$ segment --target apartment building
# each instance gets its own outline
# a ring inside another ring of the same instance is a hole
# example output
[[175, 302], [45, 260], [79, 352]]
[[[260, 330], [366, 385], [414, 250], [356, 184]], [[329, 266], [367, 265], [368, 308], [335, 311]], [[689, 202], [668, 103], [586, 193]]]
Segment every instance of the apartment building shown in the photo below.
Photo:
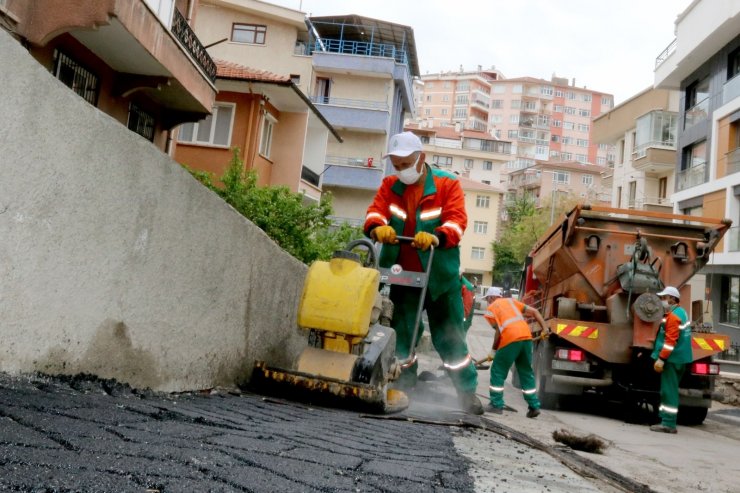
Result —
[[501, 181], [502, 169], [511, 156], [511, 142], [501, 141], [484, 132], [462, 130], [459, 124], [456, 128], [450, 127], [428, 127], [426, 121], [419, 124], [407, 123], [403, 129], [413, 132], [422, 140], [427, 162], [475, 181], [491, 186], [498, 187]]
[[508, 200], [518, 197], [529, 197], [534, 201], [537, 208], [549, 208], [549, 212], [552, 221], [557, 206], [562, 200], [571, 199], [584, 203], [604, 205], [610, 205], [610, 191], [602, 185], [602, 176], [607, 167], [574, 162], [536, 161], [534, 165], [524, 169], [512, 170], [508, 175]]
[[256, 171], [259, 186], [285, 186], [294, 192], [303, 193], [306, 203], [317, 203], [321, 198], [320, 176], [324, 170], [327, 144], [330, 140], [341, 142], [340, 136], [307, 96], [312, 74], [311, 57], [306, 53], [308, 30], [303, 13], [256, 0], [205, 0], [200, 3], [195, 29], [199, 36], [214, 43], [209, 49], [216, 60], [218, 93], [212, 116], [194, 124], [183, 125], [178, 132], [175, 159], [193, 168], [211, 172], [217, 177], [223, 174], [232, 157], [232, 149], [237, 148], [246, 169]]
[[380, 158], [386, 152], [388, 137], [403, 130], [404, 114], [413, 114], [415, 110], [412, 85], [413, 78], [419, 76], [419, 71], [413, 29], [407, 26], [355, 15], [309, 17], [309, 43], [306, 50], [311, 54], [313, 72], [310, 97], [330, 124], [337, 130], [343, 142], [330, 141], [327, 145], [327, 153], [321, 179], [322, 190], [331, 192], [337, 221], [360, 225], [364, 220], [367, 208], [385, 175], [391, 173], [392, 167]]
[[216, 66], [190, 26], [197, 4], [196, 0], [110, 0], [105, 2], [58, 0], [52, 6], [47, 2], [31, 2], [24, 0], [5, 0], [0, 2], [0, 24], [27, 47], [31, 55], [61, 82], [94, 106], [163, 150], [168, 150], [170, 130], [181, 123], [196, 121], [210, 114], [216, 92], [215, 84]]
[[460, 244], [460, 259], [464, 274], [471, 282], [476, 281], [481, 286], [492, 286], [492, 270], [494, 261], [492, 244], [497, 238], [499, 219], [501, 215], [501, 209], [506, 192], [503, 187], [489, 185], [461, 176], [459, 179], [465, 195], [465, 202], [468, 219], [468, 225]]
[[438, 125], [461, 123], [467, 129], [488, 131], [498, 138], [512, 142], [514, 155], [506, 169], [518, 169], [533, 166], [536, 160], [573, 161], [603, 165], [607, 163], [609, 150], [607, 145], [600, 146], [594, 143], [591, 136], [591, 121], [614, 106], [612, 95], [576, 86], [574, 81], [553, 76], [550, 81], [529, 77], [507, 79], [497, 70], [480, 70], [474, 73], [465, 72], [423, 75], [423, 85], [417, 85], [420, 118]]
[[[614, 160], [608, 163], [608, 169], [602, 177], [602, 186], [611, 192], [611, 207], [630, 208], [669, 213], [673, 211], [672, 193], [674, 189], [679, 92], [649, 87], [593, 120], [593, 138], [596, 144], [605, 144], [615, 149]], [[605, 177], [610, 177], [610, 182], [605, 182]]]
[[711, 303], [703, 308], [704, 320], [712, 319], [717, 330], [732, 335], [734, 343], [740, 342], [740, 36], [740, 0], [721, 2], [722, 8], [714, 0], [694, 0], [675, 20], [675, 38], [656, 59], [655, 74], [655, 88], [680, 91], [678, 119], [676, 182], [673, 200], [675, 213], [717, 218], [731, 218], [734, 226], [716, 249], [707, 265], [703, 270]]

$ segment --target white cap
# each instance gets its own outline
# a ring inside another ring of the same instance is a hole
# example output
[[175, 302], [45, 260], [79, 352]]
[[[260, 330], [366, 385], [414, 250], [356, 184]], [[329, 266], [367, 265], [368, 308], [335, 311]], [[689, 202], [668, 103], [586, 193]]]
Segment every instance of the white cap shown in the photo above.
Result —
[[493, 296], [498, 297], [502, 297], [503, 295], [502, 291], [500, 287], [489, 287], [486, 293], [485, 297], [487, 298]]
[[677, 298], [675, 299], [680, 299], [680, 295], [679, 292], [676, 288], [671, 286], [667, 286], [664, 290], [658, 293], [657, 292], [657, 296], [671, 296]]
[[414, 133], [406, 131], [402, 133], [396, 134], [391, 137], [388, 144], [388, 153], [382, 156], [382, 158], [386, 158], [392, 155], [404, 157], [423, 150], [421, 141]]

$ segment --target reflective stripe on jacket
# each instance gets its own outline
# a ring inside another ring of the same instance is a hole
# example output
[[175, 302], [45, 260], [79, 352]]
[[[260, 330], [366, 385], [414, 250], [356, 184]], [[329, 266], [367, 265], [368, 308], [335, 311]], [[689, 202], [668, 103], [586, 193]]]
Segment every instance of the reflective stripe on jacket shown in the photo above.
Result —
[[666, 316], [662, 323], [660, 324], [652, 355], [653, 359], [662, 359], [669, 362], [678, 364], [691, 362], [693, 359], [693, 354], [691, 346], [691, 326], [686, 312], [681, 306], [675, 306]]

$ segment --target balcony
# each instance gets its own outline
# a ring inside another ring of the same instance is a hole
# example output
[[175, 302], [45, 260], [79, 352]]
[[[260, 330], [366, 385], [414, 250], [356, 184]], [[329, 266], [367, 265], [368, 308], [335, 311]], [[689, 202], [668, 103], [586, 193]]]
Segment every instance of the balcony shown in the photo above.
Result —
[[655, 64], [654, 68], [657, 69], [659, 67], [675, 52], [677, 44], [677, 38], [674, 38], [664, 50], [656, 57]]
[[637, 170], [654, 173], [669, 171], [674, 170], [676, 166], [676, 152], [675, 147], [664, 146], [663, 143], [655, 142], [651, 142], [637, 147], [632, 155], [633, 163], [633, 167]]
[[736, 98], [740, 97], [740, 75], [736, 75], [736, 76], [726, 82], [723, 86], [722, 97], [722, 101], [724, 105]]
[[20, 21], [16, 31], [32, 45], [44, 46], [51, 42], [61, 33], [68, 33], [116, 72], [113, 92], [117, 97], [139, 91], [166, 110], [167, 118], [163, 125], [169, 127], [181, 122], [198, 120], [210, 113], [215, 97], [215, 65], [177, 8], [153, 10], [144, 0], [109, 0], [105, 2], [67, 2], [63, 9], [54, 9], [53, 15], [37, 2], [15, 2]]
[[678, 173], [676, 178], [677, 184], [677, 190], [682, 191], [697, 186], [706, 182], [706, 178], [705, 173], [707, 164], [703, 163], [684, 170], [682, 170]]
[[673, 204], [670, 198], [662, 197], [646, 197], [638, 199], [630, 199], [628, 202], [628, 208], [649, 211], [670, 213], [673, 209]]
[[505, 154], [511, 154], [511, 142], [464, 138], [463, 140], [462, 149]]
[[727, 169], [726, 174], [728, 175], [736, 173], [740, 171], [740, 147], [739, 147], [727, 153], [726, 152], [727, 165]]
[[696, 124], [707, 119], [708, 115], [709, 107], [709, 96], [700, 101], [692, 107], [686, 110], [684, 124], [684, 129], [687, 129]]
[[485, 112], [489, 112], [490, 104], [479, 99], [475, 98], [471, 101], [471, 106], [472, 106], [481, 110]]
[[381, 161], [372, 157], [353, 157], [335, 156], [327, 155], [325, 161], [325, 165], [321, 182], [322, 187], [339, 187], [372, 190], [378, 189], [384, 176]]
[[375, 133], [387, 133], [390, 123], [390, 114], [387, 102], [378, 101], [323, 97], [313, 97], [309, 98], [334, 128], [357, 130]]

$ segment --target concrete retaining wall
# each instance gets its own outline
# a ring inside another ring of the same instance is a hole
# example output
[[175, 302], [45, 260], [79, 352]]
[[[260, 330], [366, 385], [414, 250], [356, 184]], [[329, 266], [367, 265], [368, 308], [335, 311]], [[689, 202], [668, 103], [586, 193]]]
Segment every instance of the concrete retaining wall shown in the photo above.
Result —
[[92, 106], [55, 79], [0, 28], [0, 164], [0, 372], [88, 373], [158, 390], [179, 391], [229, 385], [248, 378], [255, 359], [265, 359], [276, 365], [289, 365], [305, 344], [305, 335], [295, 327], [296, 309], [307, 267], [283, 251], [260, 230], [199, 183], [160, 150]]

